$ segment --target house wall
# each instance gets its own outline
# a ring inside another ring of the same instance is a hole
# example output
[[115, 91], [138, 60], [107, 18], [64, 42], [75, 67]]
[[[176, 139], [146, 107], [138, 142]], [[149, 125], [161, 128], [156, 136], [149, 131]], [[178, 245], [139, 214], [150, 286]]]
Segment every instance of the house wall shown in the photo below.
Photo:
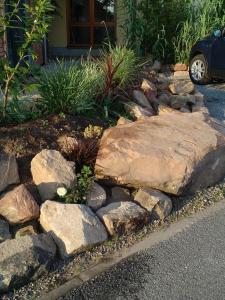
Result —
[[[69, 53], [69, 48], [66, 52], [67, 46], [67, 30], [66, 9], [66, 0], [57, 0], [59, 14], [55, 16], [51, 27], [48, 35], [49, 45], [52, 52], [53, 50], [53, 54], [57, 54], [57, 52], [60, 56], [60, 52]], [[117, 13], [117, 41], [118, 43], [122, 43], [124, 37], [123, 36], [123, 32], [121, 26], [124, 16], [122, 6], [122, 0], [117, 0], [117, 9], [116, 7]], [[71, 49], [70, 52], [77, 53], [80, 51], [78, 50], [76, 51]]]

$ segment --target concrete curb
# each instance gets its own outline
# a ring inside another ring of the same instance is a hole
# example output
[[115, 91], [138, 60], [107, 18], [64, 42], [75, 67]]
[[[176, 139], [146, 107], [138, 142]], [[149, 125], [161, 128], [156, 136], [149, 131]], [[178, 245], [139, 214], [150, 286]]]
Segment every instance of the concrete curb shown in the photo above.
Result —
[[55, 300], [62, 296], [63, 296], [73, 289], [77, 288], [89, 280], [102, 273], [106, 271], [123, 260], [135, 254], [145, 250], [151, 248], [155, 245], [161, 242], [169, 239], [182, 232], [196, 223], [201, 220], [216, 212], [221, 210], [221, 209], [225, 210], [225, 200], [223, 200], [209, 207], [203, 211], [199, 212], [184, 219], [178, 222], [172, 224], [165, 229], [152, 233], [147, 236], [141, 241], [127, 249], [123, 249], [123, 250], [115, 254], [110, 257], [105, 257], [101, 258], [87, 269], [77, 274], [74, 278], [63, 285], [44, 295], [38, 298], [37, 300]]

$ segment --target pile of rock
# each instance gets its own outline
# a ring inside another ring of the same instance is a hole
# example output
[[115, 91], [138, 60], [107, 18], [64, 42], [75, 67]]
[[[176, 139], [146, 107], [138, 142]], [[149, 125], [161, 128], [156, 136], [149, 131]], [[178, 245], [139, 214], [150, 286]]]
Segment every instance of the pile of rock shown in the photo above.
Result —
[[[126, 112], [130, 115], [133, 120], [137, 120], [156, 115], [164, 114], [173, 112], [174, 110], [178, 112], [184, 113], [199, 112], [197, 111], [208, 113], [208, 111], [204, 103], [204, 97], [197, 89], [188, 77], [180, 79], [175, 76], [166, 77], [163, 73], [156, 73], [156, 71], [151, 68], [149, 72], [145, 71], [144, 78], [141, 84], [139, 89], [133, 91], [131, 98], [133, 100], [124, 103]], [[154, 72], [154, 76], [153, 77], [152, 72]]]
[[43, 203], [39, 206], [37, 202], [24, 184], [20, 184], [17, 163], [15, 157], [7, 155], [0, 156], [0, 163], [2, 174], [0, 180], [0, 292], [4, 292], [20, 286], [48, 271], [49, 267], [54, 259], [58, 250], [62, 258], [68, 257], [105, 241], [111, 236], [124, 233], [148, 222], [151, 216], [162, 219], [168, 215], [172, 208], [171, 201], [169, 206], [165, 203], [170, 199], [160, 192], [155, 196], [147, 190], [148, 196], [143, 203], [140, 198], [141, 191], [134, 197], [129, 189], [116, 186], [105, 188], [95, 182], [87, 194], [87, 205], [67, 204], [55, 201], [57, 189], [63, 186], [68, 189], [76, 187], [76, 176], [74, 163], [66, 160], [57, 150], [43, 150], [33, 158], [31, 165], [31, 172]]

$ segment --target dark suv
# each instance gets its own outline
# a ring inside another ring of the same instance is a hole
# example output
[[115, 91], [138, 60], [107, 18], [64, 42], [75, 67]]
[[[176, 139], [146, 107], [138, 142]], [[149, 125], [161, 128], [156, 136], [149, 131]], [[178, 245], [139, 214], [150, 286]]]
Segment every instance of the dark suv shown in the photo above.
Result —
[[211, 36], [199, 41], [193, 46], [191, 51], [190, 58], [189, 70], [190, 76], [193, 82], [197, 84], [206, 84], [214, 80], [225, 80], [225, 28], [221, 30], [216, 30]]

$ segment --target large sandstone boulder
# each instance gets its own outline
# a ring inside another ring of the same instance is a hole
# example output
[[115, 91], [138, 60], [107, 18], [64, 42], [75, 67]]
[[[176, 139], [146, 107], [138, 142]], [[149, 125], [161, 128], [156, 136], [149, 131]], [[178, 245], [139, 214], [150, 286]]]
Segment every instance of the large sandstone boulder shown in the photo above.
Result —
[[56, 252], [56, 247], [51, 237], [45, 234], [40, 234], [42, 235], [26, 236], [16, 239], [8, 240], [0, 244], [0, 292], [5, 292], [21, 286], [25, 284], [31, 280], [47, 272], [49, 266], [55, 256]]
[[172, 203], [171, 199], [160, 191], [149, 188], [147, 189], [139, 189], [136, 195], [135, 196], [134, 201], [136, 202], [148, 211], [157, 219], [163, 219], [169, 215], [172, 209]]
[[110, 178], [120, 184], [137, 187], [151, 187], [172, 194], [179, 195], [188, 191], [193, 193], [197, 190], [214, 184], [225, 177], [225, 127], [212, 119], [200, 113], [185, 114], [179, 113], [172, 113], [159, 116], [156, 116], [118, 127], [111, 128], [105, 131], [100, 144], [100, 148], [96, 162], [95, 171], [98, 178]]
[[43, 201], [46, 200], [52, 199], [55, 197], [58, 186], [59, 187], [65, 186], [67, 188], [72, 188], [76, 184], [75, 165], [74, 163], [66, 160], [61, 154], [61, 153], [55, 150], [43, 150], [35, 156], [31, 162], [31, 170], [34, 182], [37, 186], [40, 194]]
[[52, 201], [46, 201], [41, 208], [40, 222], [43, 229], [51, 234], [58, 246], [62, 257], [67, 257], [79, 251], [81, 251], [94, 245], [102, 242], [107, 239], [107, 233], [104, 227], [95, 214], [91, 210], [90, 208], [84, 205], [70, 204], [64, 204]]
[[33, 197], [23, 184], [22, 184], [11, 191], [7, 193], [0, 198], [0, 215], [2, 215], [9, 223], [14, 224], [23, 223], [30, 220], [39, 218], [39, 207]]
[[9, 185], [16, 184], [20, 182], [18, 171], [18, 168], [17, 164], [16, 159], [14, 156], [5, 154], [0, 154], [0, 192], [7, 188]]
[[148, 221], [148, 216], [147, 211], [142, 208], [136, 204], [132, 202], [116, 202], [109, 205], [100, 209], [96, 212], [98, 216], [104, 223], [111, 236], [116, 234], [120, 235], [127, 231], [135, 228], [140, 225], [146, 224]]

